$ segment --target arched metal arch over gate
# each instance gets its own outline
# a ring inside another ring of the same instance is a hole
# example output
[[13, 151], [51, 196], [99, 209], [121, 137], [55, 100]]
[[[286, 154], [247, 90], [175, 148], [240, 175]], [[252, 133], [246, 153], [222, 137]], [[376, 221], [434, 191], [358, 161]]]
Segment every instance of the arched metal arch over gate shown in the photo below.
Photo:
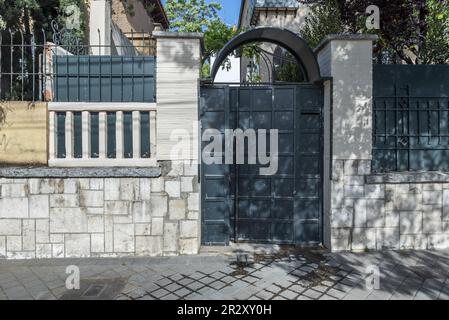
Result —
[[[318, 63], [314, 54], [302, 38], [288, 30], [273, 28], [256, 28], [240, 34], [228, 42], [218, 55], [211, 73], [213, 78], [227, 56], [240, 46], [253, 42], [268, 42], [277, 44], [290, 51], [302, 65], [307, 82], [277, 85], [233, 86], [213, 83], [213, 79], [202, 83], [200, 91], [200, 115], [202, 134], [209, 129], [218, 129], [224, 141], [225, 129], [277, 129], [279, 134], [278, 171], [273, 175], [260, 175], [260, 164], [225, 164], [224, 152], [213, 156], [222, 157], [222, 164], [201, 164], [202, 234], [202, 244], [207, 245], [226, 245], [231, 241], [245, 241], [259, 243], [276, 243], [312, 245], [322, 244], [322, 221], [323, 123], [322, 119], [323, 99], [323, 91]], [[204, 140], [201, 144], [202, 151], [210, 142]]]

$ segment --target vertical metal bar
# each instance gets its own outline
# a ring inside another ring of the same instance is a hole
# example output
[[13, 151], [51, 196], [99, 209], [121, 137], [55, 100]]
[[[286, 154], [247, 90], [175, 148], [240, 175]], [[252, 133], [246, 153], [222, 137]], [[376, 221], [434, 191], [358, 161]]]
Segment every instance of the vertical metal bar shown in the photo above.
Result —
[[99, 112], [99, 158], [102, 159], [106, 159], [107, 157], [107, 113], [105, 112]]
[[91, 133], [90, 113], [87, 111], [83, 111], [82, 114], [82, 157], [83, 159], [87, 159], [91, 157], [91, 136], [90, 131]]
[[25, 60], [24, 51], [24, 41], [23, 32], [20, 28], [19, 30], [21, 38], [21, 101], [24, 101], [24, 65], [25, 63], [24, 58]]
[[67, 100], [65, 101], [70, 101], [69, 84], [69, 55], [67, 51], [66, 53], [66, 94]]
[[10, 100], [14, 99], [13, 98], [13, 51], [14, 47], [13, 40], [13, 34], [11, 31], [11, 29], [9, 29], [10, 37]]
[[398, 118], [399, 116], [398, 111], [399, 107], [398, 98], [398, 89], [396, 85], [395, 88], [395, 120], [394, 124], [395, 144], [395, 171], [398, 171], [399, 165], [399, 146], [398, 141], [399, 137], [398, 135], [399, 127]]
[[42, 64], [43, 55], [41, 54], [39, 54], [38, 61], [38, 79], [39, 81], [38, 85], [39, 91], [39, 101], [43, 101], [42, 95], [43, 85], [43, 78], [42, 74], [43, 62]]
[[73, 129], [73, 112], [68, 111], [70, 112], [66, 112], [65, 127], [65, 135], [66, 155], [66, 159], [72, 159], [73, 157]]
[[147, 62], [146, 62], [144, 50], [144, 32], [142, 29], [142, 42], [141, 40], [142, 47], [140, 53], [141, 51], [142, 57], [142, 102], [145, 102], [145, 67]]
[[52, 160], [56, 158], [57, 157], [56, 142], [56, 133], [55, 135], [56, 129], [56, 122], [55, 118], [56, 116], [56, 112], [50, 111], [49, 114], [49, 159]]
[[36, 47], [35, 42], [34, 31], [31, 36], [31, 46], [32, 64], [32, 100], [34, 103], [35, 99], [35, 87], [36, 81], [35, 76], [36, 78], [35, 65], [35, 51]]
[[42, 29], [43, 39], [43, 45], [42, 62], [40, 71], [41, 73], [41, 82], [40, 93], [41, 98], [42, 102], [46, 98], [45, 93], [46, 89], [47, 71], [46, 57], [47, 51], [47, 47], [45, 31], [46, 30]]
[[[131, 56], [131, 62], [132, 68], [131, 77], [132, 81], [131, 96], [131, 101], [134, 101], [134, 56]], [[132, 43], [134, 46], [134, 34], [132, 29], [131, 28]]]
[[3, 99], [2, 94], [2, 53], [3, 49], [2, 42], [3, 33], [1, 31], [0, 33], [0, 100], [2, 100]]
[[124, 150], [123, 146], [124, 144], [124, 136], [123, 115], [123, 111], [117, 111], [116, 114], [116, 158], [119, 159], [123, 159], [124, 155]]
[[132, 128], [133, 154], [133, 158], [138, 159], [136, 158], [141, 158], [141, 122], [140, 111], [133, 111], [132, 114]]

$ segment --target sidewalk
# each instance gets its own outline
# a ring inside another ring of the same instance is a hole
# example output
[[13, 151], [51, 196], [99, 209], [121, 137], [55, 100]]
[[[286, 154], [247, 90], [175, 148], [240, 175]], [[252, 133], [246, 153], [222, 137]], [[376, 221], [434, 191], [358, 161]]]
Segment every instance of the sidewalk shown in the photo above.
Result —
[[[290, 299], [308, 300], [317, 299], [449, 299], [449, 251], [391, 251], [355, 254], [351, 253], [329, 254], [314, 251], [298, 251], [275, 255], [255, 255], [246, 260], [245, 256], [202, 254], [197, 256], [150, 258], [91, 259], [36, 260], [16, 261], [0, 260], [0, 299], [200, 299], [248, 299], [252, 300], [265, 299], [283, 300]], [[65, 283], [67, 276], [65, 268], [71, 264], [80, 268], [81, 290], [66, 290]], [[366, 267], [376, 265], [380, 271], [380, 290], [368, 290], [365, 285]]]

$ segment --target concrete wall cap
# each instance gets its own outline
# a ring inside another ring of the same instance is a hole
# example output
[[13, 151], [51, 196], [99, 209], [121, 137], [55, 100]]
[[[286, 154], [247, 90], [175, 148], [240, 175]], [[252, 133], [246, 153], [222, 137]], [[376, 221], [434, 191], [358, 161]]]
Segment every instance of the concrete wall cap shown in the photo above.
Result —
[[332, 41], [336, 40], [353, 41], [358, 41], [369, 40], [374, 41], [378, 39], [378, 36], [373, 34], [329, 34], [322, 40], [314, 50], [315, 53], [317, 53], [322, 49], [329, 43]]
[[202, 39], [204, 38], [204, 34], [199, 32], [180, 32], [160, 31], [153, 31], [153, 36], [156, 38], [181, 38]]

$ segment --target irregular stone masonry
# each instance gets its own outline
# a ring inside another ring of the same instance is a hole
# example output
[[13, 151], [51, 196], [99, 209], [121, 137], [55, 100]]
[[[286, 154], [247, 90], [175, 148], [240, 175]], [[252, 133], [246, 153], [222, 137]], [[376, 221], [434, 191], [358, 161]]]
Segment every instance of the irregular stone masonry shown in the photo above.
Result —
[[200, 242], [198, 171], [197, 164], [167, 161], [162, 163], [162, 176], [157, 178], [74, 178], [20, 179], [0, 178], [0, 258], [15, 259], [28, 258], [110, 257], [133, 256], [156, 256], [198, 253]]
[[380, 183], [370, 184], [366, 183], [366, 176], [370, 175], [371, 162], [367, 160], [333, 160], [331, 211], [331, 234], [332, 250], [337, 251], [341, 250], [398, 249], [442, 249], [449, 248], [449, 183]]

